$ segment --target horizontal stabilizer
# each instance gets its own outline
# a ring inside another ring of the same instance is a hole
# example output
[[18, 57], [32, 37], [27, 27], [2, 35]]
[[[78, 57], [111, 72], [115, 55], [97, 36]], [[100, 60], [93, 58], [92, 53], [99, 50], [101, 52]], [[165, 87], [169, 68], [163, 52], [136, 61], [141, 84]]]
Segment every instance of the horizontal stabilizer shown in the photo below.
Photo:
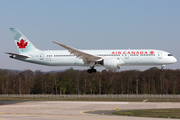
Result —
[[18, 54], [13, 53], [5, 52], [6, 54], [10, 54], [10, 55], [19, 57], [30, 58], [31, 56], [24, 55]]

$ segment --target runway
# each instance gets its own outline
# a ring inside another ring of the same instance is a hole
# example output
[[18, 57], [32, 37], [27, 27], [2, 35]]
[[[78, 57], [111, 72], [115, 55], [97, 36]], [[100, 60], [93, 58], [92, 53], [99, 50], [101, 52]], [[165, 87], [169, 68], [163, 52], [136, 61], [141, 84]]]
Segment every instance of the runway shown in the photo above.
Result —
[[27, 120], [78, 120], [117, 120], [121, 119], [126, 120], [133, 120], [131, 119], [138, 120], [162, 120], [167, 118], [154, 118], [138, 117], [134, 117], [120, 116], [111, 114], [111, 112], [118, 108], [121, 110], [148, 109], [154, 109], [175, 108], [180, 108], [180, 103], [173, 103], [167, 102], [163, 103], [151, 102], [144, 102], [146, 103], [140, 102], [89, 102], [81, 101], [77, 102], [73, 101], [30, 101], [26, 102], [22, 102], [13, 104], [8, 104], [0, 105], [0, 120], [20, 120], [18, 119]]

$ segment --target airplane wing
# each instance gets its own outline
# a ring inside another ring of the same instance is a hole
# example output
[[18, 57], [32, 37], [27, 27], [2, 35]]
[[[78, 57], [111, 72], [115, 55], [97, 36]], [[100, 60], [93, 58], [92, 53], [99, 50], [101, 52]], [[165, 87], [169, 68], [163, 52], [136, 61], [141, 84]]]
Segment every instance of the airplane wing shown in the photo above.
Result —
[[9, 54], [13, 56], [14, 56], [14, 55], [19, 57], [30, 58], [32, 56], [29, 56], [18, 54], [6, 52], [4, 53]]
[[73, 54], [78, 57], [82, 59], [83, 59], [83, 61], [85, 64], [90, 63], [95, 63], [93, 62], [102, 60], [102, 57], [100, 57], [87, 53], [82, 51], [68, 46], [60, 43], [58, 43], [54, 41], [51, 41], [54, 43], [59, 45], [64, 48], [68, 50], [68, 53], [69, 51], [72, 55]]

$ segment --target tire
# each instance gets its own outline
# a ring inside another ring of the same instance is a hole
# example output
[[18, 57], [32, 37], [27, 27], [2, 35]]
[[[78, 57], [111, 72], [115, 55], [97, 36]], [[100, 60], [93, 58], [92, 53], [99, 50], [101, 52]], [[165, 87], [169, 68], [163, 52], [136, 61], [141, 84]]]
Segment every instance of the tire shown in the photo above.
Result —
[[90, 69], [87, 70], [88, 73], [92, 73], [93, 71]]

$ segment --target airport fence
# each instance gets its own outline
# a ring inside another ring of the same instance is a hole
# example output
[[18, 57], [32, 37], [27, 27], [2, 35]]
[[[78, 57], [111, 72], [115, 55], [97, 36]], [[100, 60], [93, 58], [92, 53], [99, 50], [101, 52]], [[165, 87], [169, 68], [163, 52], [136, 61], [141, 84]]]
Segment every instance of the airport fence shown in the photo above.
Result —
[[143, 94], [139, 95], [135, 94], [91, 94], [93, 95], [89, 94], [82, 94], [84, 95], [78, 94], [80, 95], [76, 94], [72, 95], [68, 94], [55, 95], [53, 94], [0, 94], [0, 97], [23, 97], [27, 98], [25, 97], [38, 98], [121, 98], [134, 99], [132, 98], [137, 99], [153, 99], [157, 98], [156, 99], [160, 98], [165, 99], [176, 99], [180, 98], [180, 94], [157, 94], [159, 95], [151, 94]]

